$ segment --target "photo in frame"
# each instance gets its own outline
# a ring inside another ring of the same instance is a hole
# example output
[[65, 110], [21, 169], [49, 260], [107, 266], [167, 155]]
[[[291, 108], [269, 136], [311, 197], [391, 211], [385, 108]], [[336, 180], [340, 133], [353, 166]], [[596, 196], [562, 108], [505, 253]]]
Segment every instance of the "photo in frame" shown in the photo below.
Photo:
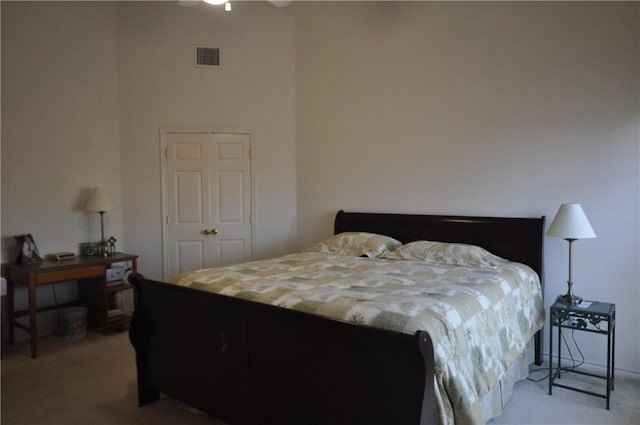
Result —
[[17, 264], [34, 264], [39, 263], [43, 261], [40, 255], [37, 247], [33, 238], [31, 234], [23, 234], [25, 235], [14, 236], [18, 247], [19, 252], [16, 261]]
[[81, 251], [82, 255], [87, 256], [95, 256], [99, 254], [99, 243], [83, 242], [85, 243], [81, 243]]

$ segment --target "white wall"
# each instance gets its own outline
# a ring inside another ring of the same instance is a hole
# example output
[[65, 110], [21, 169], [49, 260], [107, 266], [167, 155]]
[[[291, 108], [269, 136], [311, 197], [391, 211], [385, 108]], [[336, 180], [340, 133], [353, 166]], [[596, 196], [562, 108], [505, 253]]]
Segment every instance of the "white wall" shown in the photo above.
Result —
[[[333, 216], [338, 209], [372, 211], [518, 216], [546, 216], [549, 225], [561, 202], [581, 202], [599, 238], [576, 242], [574, 256], [575, 293], [586, 298], [617, 303], [617, 367], [640, 373], [640, 302], [639, 121], [638, 3], [508, 3], [406, 2], [402, 4], [351, 2], [296, 5], [297, 118], [299, 247], [303, 247], [331, 233]], [[546, 238], [546, 310], [558, 294], [566, 293], [568, 247], [564, 240]], [[600, 365], [607, 361], [601, 339], [578, 336], [587, 360]]]
[[[255, 231], [256, 236], [254, 256], [258, 258], [281, 254], [291, 250], [296, 234], [294, 21], [291, 16], [265, 3], [234, 3], [232, 13], [225, 13], [222, 8], [202, 4], [192, 7], [181, 7], [172, 2], [148, 3], [121, 3], [118, 14], [122, 137], [123, 197], [128, 250], [141, 254], [140, 270], [150, 277], [161, 278], [161, 209], [159, 131], [160, 127], [225, 128], [247, 129], [254, 133]], [[194, 48], [195, 44], [220, 48], [221, 67], [215, 69], [194, 68]]]

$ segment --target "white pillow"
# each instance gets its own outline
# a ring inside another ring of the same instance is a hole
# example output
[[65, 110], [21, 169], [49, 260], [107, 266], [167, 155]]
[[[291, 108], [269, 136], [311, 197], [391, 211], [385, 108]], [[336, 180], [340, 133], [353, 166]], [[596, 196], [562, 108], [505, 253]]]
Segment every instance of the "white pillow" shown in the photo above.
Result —
[[508, 261], [491, 253], [479, 246], [457, 243], [453, 243], [429, 241], [416, 241], [404, 245], [385, 255], [384, 258], [393, 259], [404, 259], [422, 261], [431, 263], [486, 268], [491, 268], [499, 266]]
[[401, 246], [401, 242], [393, 238], [386, 236], [372, 233], [362, 232], [344, 232], [335, 235], [320, 242], [308, 249], [304, 252], [318, 252], [349, 256], [366, 256], [370, 258], [375, 258], [396, 248]]

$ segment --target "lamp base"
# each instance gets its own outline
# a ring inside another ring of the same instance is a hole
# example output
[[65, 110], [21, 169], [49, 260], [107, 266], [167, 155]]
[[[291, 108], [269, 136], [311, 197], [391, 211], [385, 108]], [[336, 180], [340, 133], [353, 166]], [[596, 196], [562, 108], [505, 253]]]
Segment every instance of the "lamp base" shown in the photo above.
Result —
[[576, 296], [570, 293], [568, 293], [564, 295], [559, 295], [556, 299], [556, 301], [561, 303], [568, 304], [579, 304], [583, 299], [582, 297]]

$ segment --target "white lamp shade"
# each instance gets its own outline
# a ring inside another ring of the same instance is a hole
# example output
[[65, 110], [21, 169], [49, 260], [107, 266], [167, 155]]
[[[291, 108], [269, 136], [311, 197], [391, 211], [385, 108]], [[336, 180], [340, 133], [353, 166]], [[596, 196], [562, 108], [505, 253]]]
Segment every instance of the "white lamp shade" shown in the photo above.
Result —
[[84, 209], [85, 211], [96, 212], [101, 212], [110, 211], [115, 209], [113, 202], [107, 191], [103, 188], [94, 188], [91, 192], [85, 204]]
[[216, 5], [221, 5], [227, 2], [229, 0], [205, 0], [203, 1], [209, 4]]
[[549, 236], [567, 239], [576, 239], [595, 238], [596, 235], [580, 204], [576, 203], [567, 203], [561, 205], [546, 234]]

